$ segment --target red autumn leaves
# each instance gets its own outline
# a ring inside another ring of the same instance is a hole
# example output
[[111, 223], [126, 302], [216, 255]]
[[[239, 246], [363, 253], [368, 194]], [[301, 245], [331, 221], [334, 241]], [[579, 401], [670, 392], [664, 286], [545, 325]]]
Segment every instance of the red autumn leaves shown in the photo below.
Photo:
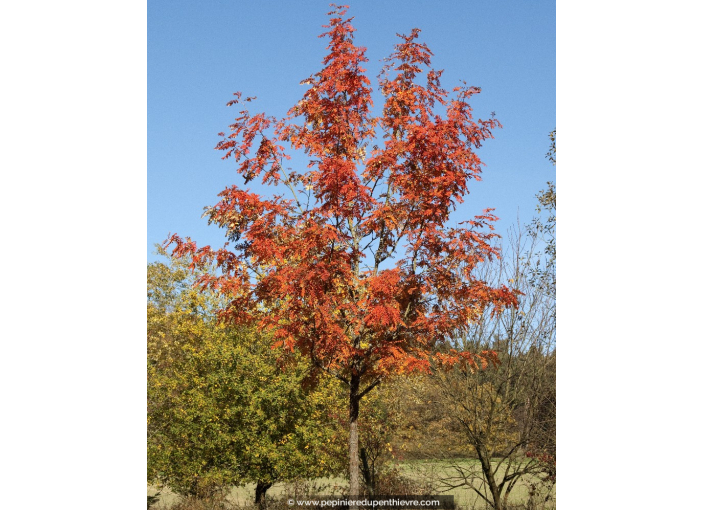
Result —
[[[455, 88], [453, 97], [439, 85], [442, 72], [430, 68], [432, 54], [425, 44], [417, 42], [419, 30], [401, 38], [379, 77], [379, 88], [384, 99], [382, 114], [373, 117], [370, 80], [365, 76], [365, 48], [353, 45], [353, 29], [344, 7], [337, 7], [323, 36], [330, 40], [322, 70], [302, 82], [310, 87], [282, 120], [243, 109], [217, 147], [236, 162], [243, 178], [289, 189], [268, 199], [233, 185], [222, 192], [218, 204], [205, 210], [209, 222], [224, 228], [231, 243], [216, 251], [173, 235], [175, 256], [192, 255], [194, 264], [214, 260], [220, 273], [202, 278], [198, 284], [221, 291], [230, 299], [220, 318], [234, 324], [255, 324], [272, 332], [278, 345], [307, 353], [317, 366], [344, 380], [354, 374], [371, 382], [391, 371], [422, 370], [429, 368], [433, 349], [466, 329], [488, 306], [496, 310], [516, 304], [516, 296], [507, 288], [492, 288], [474, 276], [476, 265], [499, 254], [491, 245], [493, 216], [490, 212], [453, 227], [447, 226], [452, 211], [468, 192], [468, 181], [480, 179], [482, 164], [475, 151], [499, 124], [496, 120], [474, 120], [468, 100], [480, 90], [472, 87]], [[449, 364], [464, 360], [474, 367], [496, 359], [492, 353], [470, 354], [445, 350], [436, 359]], [[288, 169], [289, 151], [303, 151], [311, 163], [300, 171]], [[250, 101], [237, 93], [232, 105]]]

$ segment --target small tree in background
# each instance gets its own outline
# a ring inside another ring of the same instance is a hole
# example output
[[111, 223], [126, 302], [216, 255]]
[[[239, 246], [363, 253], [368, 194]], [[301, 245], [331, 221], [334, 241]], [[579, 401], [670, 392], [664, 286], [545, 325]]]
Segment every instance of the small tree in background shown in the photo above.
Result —
[[[448, 226], [451, 213], [467, 194], [469, 180], [480, 178], [482, 164], [475, 151], [499, 124], [496, 119], [474, 121], [468, 100], [481, 90], [465, 86], [453, 88], [453, 98], [440, 85], [441, 72], [430, 67], [432, 53], [425, 44], [417, 42], [419, 29], [401, 37], [378, 80], [384, 103], [381, 115], [373, 118], [370, 82], [365, 74], [365, 48], [354, 45], [351, 19], [345, 19], [346, 6], [337, 6], [323, 35], [330, 41], [322, 70], [302, 82], [310, 88], [282, 120], [243, 109], [217, 147], [236, 162], [245, 183], [260, 178], [263, 184], [285, 185], [291, 194], [288, 199], [276, 194], [268, 199], [233, 185], [222, 192], [220, 202], [205, 211], [209, 221], [225, 229], [231, 245], [215, 250], [172, 235], [175, 256], [191, 256], [194, 266], [214, 263], [221, 274], [204, 274], [198, 280], [199, 287], [219, 292], [227, 302], [218, 315], [227, 324], [252, 325], [273, 335], [274, 345], [306, 355], [314, 366], [343, 382], [348, 389], [350, 494], [360, 495], [358, 418], [361, 399], [377, 386], [387, 374], [429, 370], [433, 348], [463, 333], [492, 306], [496, 312], [517, 302], [514, 294], [505, 286], [493, 287], [474, 274], [476, 265], [499, 255], [490, 244], [494, 237], [491, 211], [453, 227]], [[443, 364], [462, 362], [474, 369], [497, 360], [490, 350], [475, 354], [450, 350], [441, 357]], [[284, 167], [290, 156], [282, 143], [303, 152], [311, 161], [303, 172]], [[231, 105], [253, 100], [237, 94]]]
[[517, 309], [506, 310], [494, 317], [486, 316], [460, 341], [464, 349], [491, 349], [496, 350], [501, 364], [495, 369], [474, 373], [458, 368], [449, 371], [437, 370], [433, 376], [435, 399], [438, 411], [446, 413], [454, 421], [453, 430], [461, 434], [463, 450], [479, 459], [479, 466], [450, 458], [450, 471], [440, 478], [440, 487], [447, 490], [468, 486], [492, 508], [499, 510], [508, 508], [510, 493], [520, 485], [533, 486], [534, 497], [551, 498], [555, 475], [556, 392], [555, 385], [556, 366], [554, 297], [541, 285], [531, 285], [532, 271], [540, 254], [539, 245], [532, 236], [515, 235], [511, 257], [505, 253], [500, 264], [487, 268], [489, 281], [507, 280], [522, 292]]
[[332, 424], [345, 405], [332, 381], [324, 381], [316, 388], [306, 386], [305, 381], [310, 375], [310, 365], [295, 352], [282, 357], [271, 351], [271, 338], [246, 329], [232, 329], [216, 322], [213, 312], [221, 303], [213, 293], [200, 293], [192, 288], [193, 279], [183, 265], [155, 263], [148, 267], [148, 482], [166, 484], [179, 494], [207, 497], [228, 486], [255, 482], [255, 503], [263, 505], [267, 489], [275, 482], [340, 474], [344, 467], [339, 462], [345, 443], [334, 440]]

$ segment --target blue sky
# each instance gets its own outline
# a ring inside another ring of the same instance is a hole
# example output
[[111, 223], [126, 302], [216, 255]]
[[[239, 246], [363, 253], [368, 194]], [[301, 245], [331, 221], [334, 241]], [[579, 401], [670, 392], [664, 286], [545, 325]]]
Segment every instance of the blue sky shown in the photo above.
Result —
[[[201, 219], [203, 207], [217, 203], [217, 194], [229, 184], [244, 185], [231, 160], [223, 161], [213, 148], [238, 111], [224, 106], [236, 90], [259, 99], [250, 109], [280, 117], [301, 98], [304, 89], [299, 82], [320, 69], [327, 41], [318, 38], [330, 10], [328, 1], [281, 1], [225, 0], [197, 2], [150, 0], [148, 4], [148, 198], [147, 261], [154, 261], [154, 244], [163, 242], [170, 232], [193, 238], [201, 245], [221, 246], [225, 233]], [[445, 70], [441, 84], [449, 90], [462, 80], [483, 89], [472, 101], [476, 118], [488, 118], [493, 111], [504, 126], [478, 152], [486, 166], [482, 182], [471, 182], [469, 195], [452, 218], [459, 222], [492, 206], [500, 218], [497, 230], [502, 233], [515, 222], [520, 210], [521, 223], [528, 223], [534, 213], [537, 193], [555, 176], [555, 169], [545, 157], [549, 144], [548, 134], [555, 126], [555, 3], [550, 1], [349, 1], [357, 45], [367, 47], [368, 76], [374, 85], [383, 60], [398, 40], [395, 33], [409, 33], [414, 26], [422, 29], [421, 38], [435, 54], [432, 67]], [[248, 187], [263, 193], [273, 192], [250, 183]], [[381, 95], [374, 94], [376, 108], [382, 104]]]

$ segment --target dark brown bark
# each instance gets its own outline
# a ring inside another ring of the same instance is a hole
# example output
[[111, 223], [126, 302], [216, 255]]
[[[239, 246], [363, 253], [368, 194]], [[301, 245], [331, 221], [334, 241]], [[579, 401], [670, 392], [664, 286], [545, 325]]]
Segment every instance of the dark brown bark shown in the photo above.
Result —
[[360, 397], [359, 396], [360, 376], [357, 374], [352, 374], [350, 378], [349, 422], [350, 429], [349, 448], [349, 465], [350, 487], [350, 496], [357, 496], [361, 495], [360, 489], [359, 468], [359, 454], [358, 447], [359, 443], [358, 422]]
[[274, 484], [270, 483], [258, 482], [255, 489], [255, 505], [262, 509], [266, 508], [266, 491]]

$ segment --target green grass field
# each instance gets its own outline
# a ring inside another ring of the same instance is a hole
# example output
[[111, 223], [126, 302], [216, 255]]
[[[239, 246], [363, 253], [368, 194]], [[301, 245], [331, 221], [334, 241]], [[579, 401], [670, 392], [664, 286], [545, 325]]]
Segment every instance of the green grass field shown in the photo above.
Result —
[[[435, 461], [407, 461], [399, 464], [400, 471], [405, 475], [415, 479], [434, 479], [451, 475], [453, 471], [449, 462]], [[456, 502], [461, 508], [472, 509], [480, 509], [487, 508], [483, 499], [470, 487], [464, 486], [440, 493], [454, 496]], [[509, 504], [515, 504], [525, 503], [529, 498], [529, 488], [528, 483], [534, 479], [526, 478], [523, 482], [519, 482], [512, 490], [509, 496]], [[478, 459], [462, 459], [456, 461], [461, 467], [476, 474], [476, 478], [473, 482], [473, 486], [482, 491], [481, 472], [481, 466]], [[554, 487], [550, 493], [554, 500], [555, 491]], [[552, 509], [555, 505], [553, 501], [552, 505], [545, 506]]]

